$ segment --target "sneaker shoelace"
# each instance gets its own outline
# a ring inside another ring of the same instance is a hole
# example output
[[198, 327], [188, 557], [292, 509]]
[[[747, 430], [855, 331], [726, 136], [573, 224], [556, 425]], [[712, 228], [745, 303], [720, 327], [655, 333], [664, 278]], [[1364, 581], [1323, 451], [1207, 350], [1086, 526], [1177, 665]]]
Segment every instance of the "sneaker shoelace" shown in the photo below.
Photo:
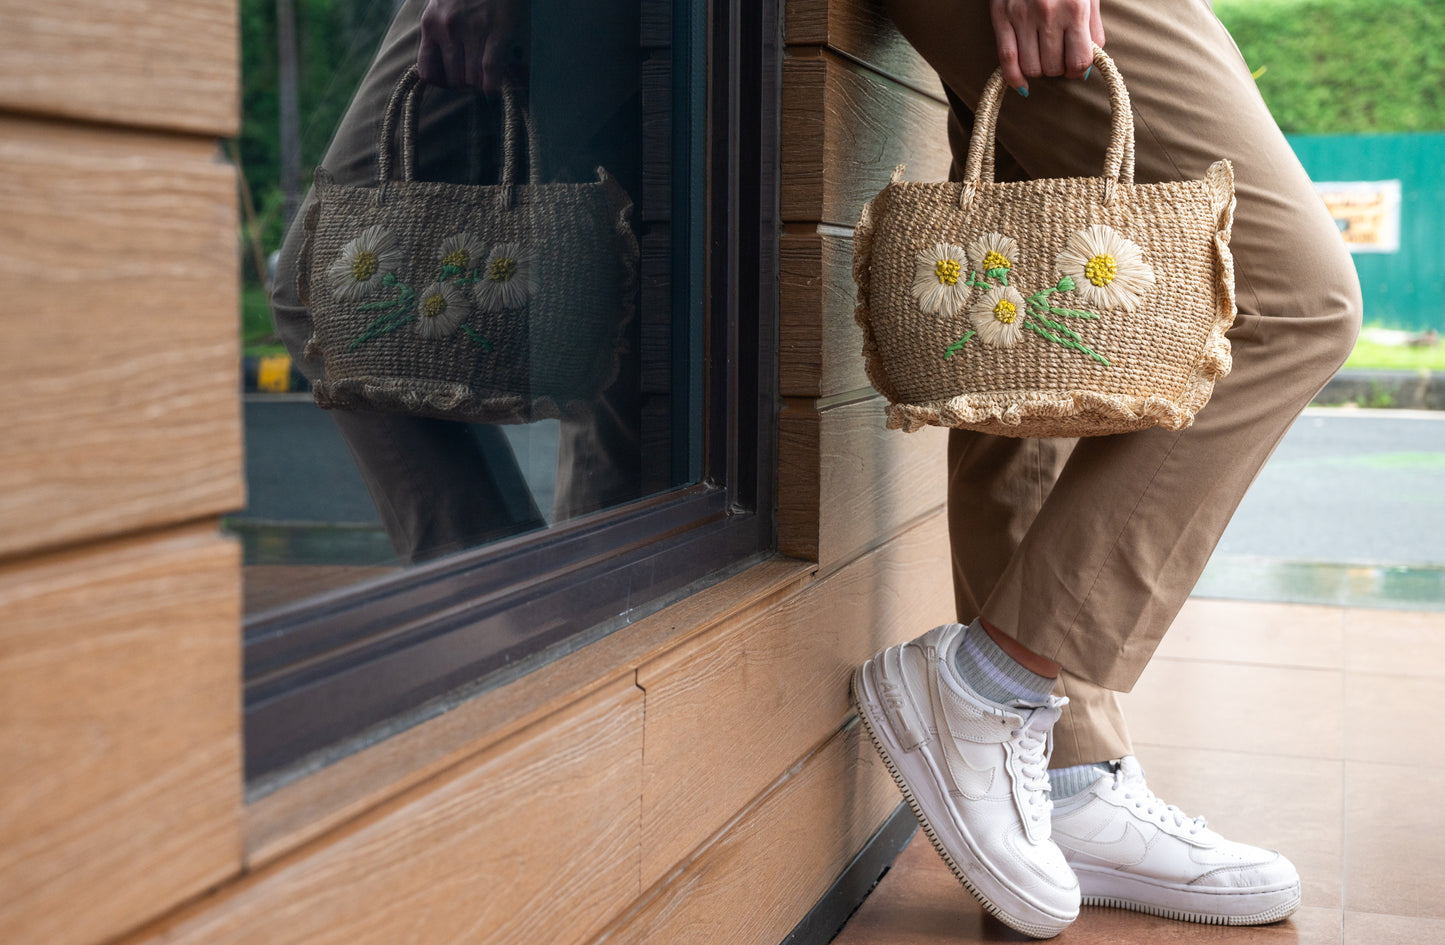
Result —
[[[1038, 709], [1024, 717], [1022, 725], [1010, 733], [1016, 744], [1017, 752], [1014, 756], [1018, 775], [1022, 784], [1027, 813], [1031, 820], [1039, 821], [1050, 817], [1052, 806], [1049, 796], [1050, 786], [1047, 769], [1048, 761], [1048, 738], [1050, 724], [1046, 717], [1038, 714], [1046, 710]], [[1043, 728], [1034, 728], [1036, 721]]]
[[1140, 773], [1131, 777], [1121, 768], [1114, 773], [1116, 790], [1121, 790], [1124, 800], [1133, 802], [1134, 807], [1142, 812], [1145, 817], [1155, 820], [1167, 828], [1172, 825], [1175, 829], [1186, 829], [1192, 835], [1207, 827], [1207, 820], [1201, 816], [1191, 818], [1177, 807], [1158, 798], [1147, 786]]

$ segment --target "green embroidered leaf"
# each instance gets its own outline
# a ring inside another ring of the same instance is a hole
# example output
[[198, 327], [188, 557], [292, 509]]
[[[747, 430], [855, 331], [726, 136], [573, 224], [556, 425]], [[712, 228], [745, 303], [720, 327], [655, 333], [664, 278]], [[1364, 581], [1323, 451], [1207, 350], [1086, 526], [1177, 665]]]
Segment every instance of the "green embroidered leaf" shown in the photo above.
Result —
[[1025, 321], [1024, 327], [1049, 341], [1070, 349], [1079, 351], [1106, 366], [1110, 366], [1110, 362], [1079, 341], [1074, 340], [1074, 338], [1061, 338], [1051, 332], [1043, 326], [1030, 321]]
[[1064, 292], [1075, 290], [1076, 285], [1072, 277], [1066, 275], [1061, 277], [1056, 285], [1057, 291]]
[[977, 332], [970, 330], [965, 333], [962, 337], [947, 347], [944, 354], [944, 359], [949, 359], [965, 345]]
[[986, 274], [989, 278], [999, 280], [1003, 286], [1008, 286], [1008, 278], [1010, 270], [1006, 267], [999, 267], [988, 270]]
[[493, 347], [489, 340], [479, 334], [469, 326], [463, 325], [462, 328], [464, 332], [471, 340], [479, 345], [487, 352], [491, 352]]

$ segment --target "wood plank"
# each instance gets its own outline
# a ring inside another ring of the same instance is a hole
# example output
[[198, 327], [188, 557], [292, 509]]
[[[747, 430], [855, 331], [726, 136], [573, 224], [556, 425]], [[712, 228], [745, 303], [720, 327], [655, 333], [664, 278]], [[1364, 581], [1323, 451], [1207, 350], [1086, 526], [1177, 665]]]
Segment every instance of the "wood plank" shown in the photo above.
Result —
[[643, 693], [624, 678], [484, 753], [425, 783], [374, 814], [244, 879], [131, 941], [175, 945], [393, 945], [403, 942], [449, 945], [472, 942], [566, 945], [587, 940], [638, 894], [638, 839]]
[[811, 576], [811, 565], [778, 557], [759, 564], [526, 675], [521, 683], [492, 689], [438, 717], [345, 758], [248, 805], [245, 816], [247, 866], [256, 869], [380, 805], [442, 771], [565, 708], [582, 697], [622, 680], [631, 683], [637, 666], [723, 622], [743, 621], [796, 591]]
[[784, 61], [782, 105], [784, 134], [781, 147], [782, 213], [784, 221], [819, 222], [853, 227], [865, 203], [887, 183], [894, 166], [906, 162], [909, 180], [946, 180], [951, 162], [946, 130], [946, 107], [936, 100], [827, 52], [791, 58]]
[[930, 627], [954, 618], [946, 518], [941, 511], [885, 545], [748, 622], [723, 625], [639, 669], [638, 683], [647, 693], [646, 752], [642, 833], [644, 887], [664, 876], [804, 754], [836, 731], [851, 712], [848, 690], [852, 669], [881, 649], [915, 637]]
[[6, 36], [6, 54], [0, 58], [0, 109], [197, 133], [213, 136], [232, 136], [239, 132], [239, 35], [235, 0], [108, 0], [104, 4], [79, 0], [51, 0], [45, 3], [7, 2], [0, 5], [0, 35]]
[[683, 869], [651, 889], [636, 909], [594, 940], [595, 945], [630, 945], [634, 943], [727, 943], [731, 945], [777, 945], [811, 908], [902, 799], [859, 724], [854, 722], [799, 764], [724, 831], [713, 838]]
[[0, 798], [0, 942], [72, 945], [102, 941], [136, 926], [241, 869], [240, 602], [238, 545], [217, 535], [213, 524], [30, 560], [0, 569]]
[[780, 448], [778, 506], [779, 551], [818, 562], [825, 574], [885, 541], [913, 521], [946, 504], [946, 430], [934, 427], [907, 434], [885, 428], [884, 399], [871, 393], [833, 405], [823, 400], [821, 410], [811, 401], [786, 400], [779, 421]]
[[[218, 160], [211, 141], [0, 117], [0, 298], [6, 312], [7, 341], [0, 349], [0, 375], [6, 379], [6, 435], [0, 439], [0, 556], [216, 515], [243, 506], [234, 170]], [[78, 66], [68, 65], [89, 84], [106, 85]]]
[[822, 45], [842, 53], [884, 74], [899, 80], [943, 101], [942, 85], [934, 71], [898, 31], [887, 14], [883, 0], [787, 0], [785, 12], [785, 41], [791, 45]]
[[855, 320], [856, 289], [851, 274], [853, 242], [847, 230], [839, 228], [807, 229], [811, 231], [785, 232], [780, 241], [780, 386], [783, 397], [829, 397], [870, 387], [862, 358], [863, 335]]

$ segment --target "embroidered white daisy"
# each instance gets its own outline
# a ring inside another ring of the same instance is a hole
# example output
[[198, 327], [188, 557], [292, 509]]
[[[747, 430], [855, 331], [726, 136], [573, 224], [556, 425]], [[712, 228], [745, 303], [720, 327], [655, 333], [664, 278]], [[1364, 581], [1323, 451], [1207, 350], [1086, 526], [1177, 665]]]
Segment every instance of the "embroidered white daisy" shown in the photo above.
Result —
[[1136, 308], [1141, 298], [1155, 283], [1154, 270], [1144, 259], [1140, 247], [1107, 225], [1093, 224], [1073, 234], [1056, 258], [1056, 266], [1060, 274], [1071, 278], [1077, 291], [1088, 304], [1101, 308], [1130, 311]]
[[1000, 269], [1005, 270], [1005, 274], [1012, 269], [1017, 256], [1017, 246], [1015, 240], [1007, 236], [994, 232], [984, 234], [970, 244], [967, 254], [969, 269], [981, 276]]
[[486, 254], [485, 245], [474, 235], [465, 232], [455, 234], [441, 243], [437, 253], [442, 267], [451, 267], [463, 272], [467, 271], [481, 264]]
[[501, 243], [492, 248], [474, 286], [474, 292], [479, 305], [485, 312], [521, 308], [536, 288], [532, 272], [532, 256], [521, 244]]
[[367, 228], [343, 247], [340, 254], [328, 271], [328, 280], [336, 297], [348, 301], [359, 300], [378, 284], [384, 275], [398, 267], [403, 262], [403, 254], [396, 245], [394, 236], [380, 224]]
[[1020, 338], [1026, 313], [1026, 301], [1018, 291], [1011, 287], [999, 286], [989, 289], [969, 310], [970, 319], [981, 341], [986, 345], [1005, 348], [1014, 345]]
[[451, 283], [434, 282], [419, 295], [416, 302], [417, 310], [416, 332], [423, 338], [437, 339], [453, 333], [470, 312], [470, 305], [464, 293]]
[[966, 254], [960, 247], [946, 243], [937, 243], [917, 255], [912, 293], [923, 312], [943, 314], [947, 318], [962, 310], [971, 289], [967, 284]]

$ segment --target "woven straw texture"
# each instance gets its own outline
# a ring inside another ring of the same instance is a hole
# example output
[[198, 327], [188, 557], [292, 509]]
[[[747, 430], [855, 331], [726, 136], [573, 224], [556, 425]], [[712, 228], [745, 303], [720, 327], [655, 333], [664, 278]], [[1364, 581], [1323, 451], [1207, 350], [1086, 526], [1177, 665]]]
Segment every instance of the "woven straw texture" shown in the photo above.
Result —
[[[422, 85], [413, 69], [398, 86], [383, 122], [377, 187], [341, 187], [319, 168], [300, 269], [301, 297], [310, 307], [314, 329], [305, 353], [321, 360], [325, 376], [312, 387], [316, 403], [325, 408], [370, 409], [474, 422], [523, 423], [545, 418], [587, 416], [598, 393], [617, 377], [622, 330], [631, 315], [639, 248], [629, 222], [632, 204], [620, 186], [600, 167], [596, 183], [538, 183], [538, 150], [530, 121], [508, 94], [502, 182], [474, 186], [414, 181], [416, 107]], [[400, 109], [402, 180], [391, 180], [390, 142]], [[529, 184], [516, 182], [524, 132], [531, 155]], [[344, 274], [360, 252], [379, 262], [355, 264], [356, 275], [371, 274], [363, 288]], [[511, 280], [511, 294], [483, 291], [492, 275]]]
[[[1114, 123], [1103, 177], [994, 183], [992, 159], [1003, 77], [996, 72], [981, 100], [963, 183], [909, 183], [896, 170], [892, 182], [865, 208], [855, 234], [854, 276], [858, 286], [857, 319], [865, 334], [864, 353], [871, 382], [890, 402], [888, 426], [912, 431], [933, 424], [1012, 436], [1083, 436], [1127, 432], [1158, 425], [1177, 430], [1189, 426], [1231, 364], [1226, 332], [1236, 316], [1232, 259], [1228, 246], [1234, 203], [1233, 170], [1226, 160], [1213, 165], [1203, 180], [1140, 185], [1133, 184], [1133, 131], [1127, 93], [1111, 60], [1096, 48], [1096, 62], [1110, 86]], [[1108, 266], [1100, 269], [1097, 238], [1087, 276], [1061, 260], [1086, 232], [1110, 234]], [[1120, 297], [1089, 290], [1117, 275], [1117, 285], [1129, 288], [1129, 276], [1149, 276]], [[987, 246], [1002, 250], [991, 273], [979, 261]]]

